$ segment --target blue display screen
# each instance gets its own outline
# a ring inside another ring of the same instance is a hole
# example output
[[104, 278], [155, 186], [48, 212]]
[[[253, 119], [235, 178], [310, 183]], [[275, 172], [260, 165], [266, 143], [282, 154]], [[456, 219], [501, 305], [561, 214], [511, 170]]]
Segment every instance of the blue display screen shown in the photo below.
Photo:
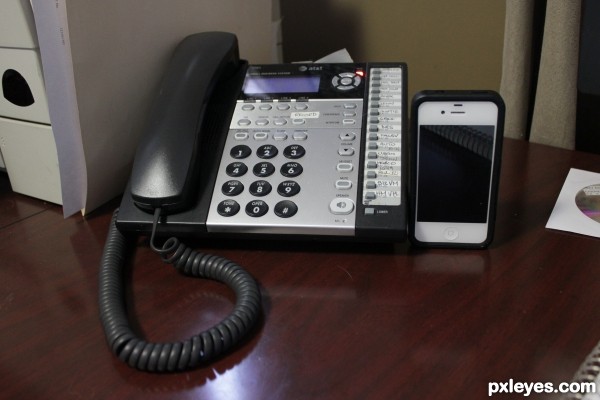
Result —
[[244, 83], [243, 90], [244, 94], [248, 95], [259, 94], [301, 93], [317, 93], [319, 90], [320, 76], [261, 76], [247, 76]]

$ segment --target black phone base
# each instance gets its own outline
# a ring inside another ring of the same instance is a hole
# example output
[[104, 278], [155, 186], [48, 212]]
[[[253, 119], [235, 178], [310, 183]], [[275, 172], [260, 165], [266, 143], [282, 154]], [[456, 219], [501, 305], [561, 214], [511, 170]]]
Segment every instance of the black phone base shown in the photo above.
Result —
[[143, 371], [156, 372], [170, 372], [188, 370], [207, 363], [221, 356], [234, 347], [251, 332], [261, 315], [261, 296], [259, 287], [250, 274], [237, 264], [224, 258], [196, 252], [182, 244], [175, 238], [168, 239], [159, 252], [164, 262], [171, 264], [180, 272], [189, 276], [216, 280], [225, 284], [234, 290], [236, 295], [236, 303], [231, 314], [215, 326], [184, 341], [171, 343], [150, 343], [138, 337], [130, 326], [126, 311], [124, 280], [122, 279], [124, 264], [129, 249], [128, 240], [116, 227], [117, 210], [113, 216], [101, 262], [99, 276], [99, 298], [100, 316], [108, 344], [117, 357], [131, 366]]

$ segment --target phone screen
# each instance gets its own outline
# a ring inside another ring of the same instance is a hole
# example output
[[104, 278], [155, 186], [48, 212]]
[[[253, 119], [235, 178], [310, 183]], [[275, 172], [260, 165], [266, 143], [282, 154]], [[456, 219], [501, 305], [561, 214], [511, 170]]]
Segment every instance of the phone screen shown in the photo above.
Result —
[[486, 223], [488, 218], [495, 126], [491, 125], [419, 125], [418, 187], [417, 221], [422, 222]]

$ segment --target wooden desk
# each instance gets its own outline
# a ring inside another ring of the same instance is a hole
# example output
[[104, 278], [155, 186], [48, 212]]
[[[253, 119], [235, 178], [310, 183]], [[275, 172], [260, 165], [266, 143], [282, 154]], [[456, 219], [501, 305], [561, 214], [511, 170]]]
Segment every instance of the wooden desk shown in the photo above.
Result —
[[[203, 250], [228, 257], [246, 268], [261, 284], [264, 302], [264, 319], [256, 334], [236, 351], [209, 366], [188, 373], [154, 374], [135, 371], [115, 358], [106, 345], [98, 316], [97, 298], [98, 266], [114, 203], [84, 219], [79, 216], [63, 219], [60, 208], [10, 192], [5, 174], [0, 179], [0, 397], [8, 399], [102, 399], [106, 398], [175, 399], [487, 399], [488, 382], [567, 382], [600, 337], [600, 239], [544, 229], [570, 166], [600, 172], [600, 156], [507, 140], [505, 144], [495, 242], [486, 251], [414, 250], [408, 244], [380, 245], [281, 243], [214, 241], [198, 244]], [[182, 277], [165, 264], [140, 240], [128, 278], [131, 283], [130, 304], [137, 328], [151, 341], [183, 340], [211, 326], [230, 312], [234, 295], [222, 284]], [[529, 398], [553, 399], [559, 396], [539, 394]], [[497, 398], [520, 398], [524, 396], [503, 394]]]

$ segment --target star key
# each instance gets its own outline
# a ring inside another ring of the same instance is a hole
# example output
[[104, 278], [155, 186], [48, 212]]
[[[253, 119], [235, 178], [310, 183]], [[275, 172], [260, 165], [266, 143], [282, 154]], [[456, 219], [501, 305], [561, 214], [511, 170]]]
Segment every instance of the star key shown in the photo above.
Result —
[[222, 216], [226, 217], [230, 217], [235, 215], [239, 212], [240, 208], [239, 204], [236, 201], [232, 200], [225, 200], [218, 204], [217, 208], [217, 212]]

